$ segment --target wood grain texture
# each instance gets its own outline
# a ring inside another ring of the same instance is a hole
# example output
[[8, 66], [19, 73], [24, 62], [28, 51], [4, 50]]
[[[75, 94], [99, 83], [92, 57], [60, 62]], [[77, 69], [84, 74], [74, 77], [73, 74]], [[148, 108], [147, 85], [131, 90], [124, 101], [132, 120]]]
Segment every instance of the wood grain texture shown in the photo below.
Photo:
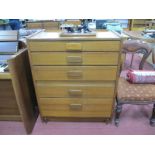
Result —
[[92, 121], [97, 118], [100, 120], [104, 118], [109, 119], [112, 117], [113, 110], [116, 92], [116, 88], [117, 78], [119, 71], [121, 41], [120, 37], [116, 35], [111, 32], [97, 32], [96, 36], [74, 37], [60, 37], [59, 32], [43, 32], [28, 39], [29, 55], [33, 77], [36, 92], [39, 105], [39, 109], [41, 114], [41, 118], [46, 120], [52, 118], [68, 118], [70, 121], [72, 117], [78, 119], [76, 120], [91, 118]]
[[[72, 117], [110, 117], [111, 114], [112, 104], [113, 99], [109, 98], [110, 99], [99, 99], [89, 98], [85, 99], [73, 98], [75, 99], [69, 98], [40, 98], [39, 100], [39, 104], [41, 108], [41, 112], [42, 116], [67, 117], [69, 116]], [[81, 105], [81, 108], [71, 108], [71, 105], [76, 105], [74, 104]]]
[[0, 72], [0, 80], [5, 79], [3, 80], [10, 79], [11, 79], [11, 75], [10, 72]]
[[12, 81], [10, 80], [0, 80], [0, 93], [1, 91], [0, 96], [0, 108], [13, 108], [18, 109], [17, 102], [16, 104], [16, 99], [14, 91], [12, 84]]
[[0, 80], [0, 93], [1, 91], [0, 96], [0, 116], [5, 115], [11, 116], [12, 115], [20, 115], [19, 110], [17, 104], [15, 95], [14, 90], [12, 85], [12, 81], [10, 80]]
[[28, 133], [30, 133], [32, 131], [34, 124], [36, 120], [36, 113], [34, 107], [35, 103], [36, 105], [34, 90], [32, 81], [31, 77], [31, 73], [28, 59], [27, 50], [28, 49], [26, 49], [22, 51], [17, 55], [11, 59], [8, 60], [8, 63], [12, 79], [13, 86], [16, 97], [17, 102], [21, 117], [24, 123], [25, 128], [27, 132]]
[[39, 29], [54, 30], [58, 30], [59, 28], [59, 22], [57, 21], [51, 21], [47, 20], [49, 21], [44, 20], [43, 21], [39, 21], [29, 22], [26, 23], [28, 29]]
[[116, 65], [118, 64], [118, 60], [119, 52], [35, 52], [31, 53], [32, 64], [35, 65]]
[[22, 121], [21, 116], [22, 115], [0, 115], [0, 121]]
[[60, 35], [60, 31], [55, 31], [51, 32], [42, 32], [36, 35], [29, 38], [28, 39], [28, 40], [35, 41], [49, 41], [47, 42], [52, 41], [67, 41], [68, 43], [74, 41], [120, 41], [120, 37], [115, 34], [114, 33], [109, 31], [103, 32], [96, 32], [96, 36], [84, 36], [68, 37], [61, 37]]
[[116, 80], [117, 66], [96, 66], [98, 67], [90, 66], [53, 66], [45, 66], [47, 67], [42, 66], [38, 67], [39, 66], [35, 66], [34, 68], [33, 66], [34, 78], [36, 80], [63, 80], [67, 81], [74, 80], [105, 80], [109, 81]]
[[[61, 51], [73, 51], [79, 49], [79, 51], [89, 51], [87, 52], [94, 51], [119, 51], [120, 43], [119, 41], [87, 41], [75, 41], [77, 42], [70, 41], [69, 43], [64, 41], [33, 41], [34, 42], [29, 42], [29, 47], [31, 50], [32, 51], [48, 51], [52, 52]], [[80, 47], [76, 47], [78, 46], [75, 44], [80, 44]], [[69, 45], [70, 43], [72, 46], [71, 48]]]
[[43, 24], [41, 23], [37, 23], [31, 22], [33, 23], [30, 22], [28, 23], [27, 24], [27, 28], [30, 29], [42, 29], [43, 28]]
[[105, 97], [113, 97], [114, 93], [115, 83], [109, 82], [93, 82], [95, 83], [89, 82], [53, 82], [37, 81], [36, 83], [38, 95], [40, 97], [77, 97], [84, 97], [86, 98], [93, 97], [91, 98], [96, 97], [102, 98]]

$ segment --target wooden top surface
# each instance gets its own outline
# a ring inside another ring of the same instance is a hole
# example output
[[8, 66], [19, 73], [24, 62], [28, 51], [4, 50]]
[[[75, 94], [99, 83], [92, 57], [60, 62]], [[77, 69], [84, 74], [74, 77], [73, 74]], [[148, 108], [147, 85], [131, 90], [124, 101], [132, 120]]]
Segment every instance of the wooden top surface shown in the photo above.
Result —
[[28, 21], [25, 23], [38, 23], [49, 22], [53, 23], [51, 22], [55, 23], [54, 22], [56, 23], [60, 21], [48, 20], [37, 20], [35, 21]]
[[11, 79], [11, 75], [10, 72], [0, 72], [0, 80], [4, 80]]
[[30, 40], [37, 40], [35, 41], [40, 40], [120, 40], [121, 38], [115, 34], [111, 32], [107, 31], [108, 32], [96, 32], [96, 36], [79, 36], [71, 37], [73, 36], [69, 37], [61, 37], [60, 34], [62, 32], [42, 32], [35, 35], [27, 39]]

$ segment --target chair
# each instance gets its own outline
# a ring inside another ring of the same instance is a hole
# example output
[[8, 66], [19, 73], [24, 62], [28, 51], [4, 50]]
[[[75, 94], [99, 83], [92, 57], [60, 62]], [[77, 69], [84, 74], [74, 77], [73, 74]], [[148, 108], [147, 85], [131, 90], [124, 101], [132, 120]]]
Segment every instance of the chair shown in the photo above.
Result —
[[[137, 105], [152, 104], [153, 104], [153, 108], [152, 115], [150, 119], [150, 125], [154, 125], [155, 123], [155, 85], [153, 84], [132, 84], [127, 81], [124, 77], [119, 77], [118, 82], [117, 90], [117, 94], [116, 101], [117, 101], [116, 105], [115, 114], [115, 125], [118, 126], [119, 124], [119, 118], [122, 110], [122, 106], [125, 104]], [[126, 54], [130, 52], [133, 56], [132, 57], [131, 63], [129, 68], [132, 68], [132, 62], [134, 61], [133, 58], [135, 53], [140, 53], [143, 55], [140, 62], [139, 67], [140, 70], [143, 70], [145, 61], [151, 53], [153, 53], [152, 58], [153, 58], [153, 62], [155, 62], [155, 52], [153, 48], [147, 43], [142, 41], [136, 40], [125, 40], [122, 47], [122, 53], [124, 53]]]

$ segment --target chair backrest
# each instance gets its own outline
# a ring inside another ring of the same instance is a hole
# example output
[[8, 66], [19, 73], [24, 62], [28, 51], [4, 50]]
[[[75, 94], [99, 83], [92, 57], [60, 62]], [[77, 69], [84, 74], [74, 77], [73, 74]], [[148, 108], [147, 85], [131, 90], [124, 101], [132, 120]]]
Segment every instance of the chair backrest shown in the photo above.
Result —
[[141, 61], [139, 65], [139, 69], [142, 70], [144, 66], [144, 64], [149, 55], [154, 51], [154, 49], [150, 44], [140, 40], [126, 40], [123, 42], [122, 49], [122, 53], [126, 53], [124, 54], [130, 53], [134, 54], [139, 53], [143, 54]]

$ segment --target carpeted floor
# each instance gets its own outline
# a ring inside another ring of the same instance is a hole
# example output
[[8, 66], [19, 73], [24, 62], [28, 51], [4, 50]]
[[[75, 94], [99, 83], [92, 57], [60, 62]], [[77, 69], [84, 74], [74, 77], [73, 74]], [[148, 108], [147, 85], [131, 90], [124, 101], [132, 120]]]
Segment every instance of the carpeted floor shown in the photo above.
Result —
[[[121, 114], [120, 124], [119, 127], [115, 127], [113, 120], [110, 124], [106, 124], [102, 122], [53, 122], [43, 123], [39, 116], [38, 118], [32, 133], [32, 135], [155, 135], [155, 127], [151, 127], [149, 124], [149, 118], [151, 117], [152, 109], [152, 105], [139, 106], [123, 105], [123, 110]], [[20, 122], [0, 121], [0, 134], [3, 135], [21, 135], [26, 134], [22, 123]], [[139, 57], [135, 57], [135, 60], [133, 65], [136, 69], [140, 60]], [[152, 69], [152, 68], [149, 64], [145, 64], [145, 69]], [[125, 68], [129, 65], [127, 60]], [[128, 60], [130, 60], [130, 56], [128, 56]], [[122, 77], [124, 73], [123, 71], [122, 75]]]

